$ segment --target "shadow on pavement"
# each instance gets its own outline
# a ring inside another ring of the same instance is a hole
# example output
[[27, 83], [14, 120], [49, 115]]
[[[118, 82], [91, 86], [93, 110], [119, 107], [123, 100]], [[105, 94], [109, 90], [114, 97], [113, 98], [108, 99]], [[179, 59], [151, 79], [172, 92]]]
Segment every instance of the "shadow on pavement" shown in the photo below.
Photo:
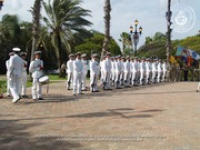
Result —
[[73, 150], [86, 150], [80, 143], [57, 140], [56, 138], [49, 138], [35, 137], [31, 137], [31, 136], [27, 131], [29, 128], [41, 125], [41, 123], [31, 123], [21, 124], [17, 121], [0, 121], [0, 149], [3, 150]]

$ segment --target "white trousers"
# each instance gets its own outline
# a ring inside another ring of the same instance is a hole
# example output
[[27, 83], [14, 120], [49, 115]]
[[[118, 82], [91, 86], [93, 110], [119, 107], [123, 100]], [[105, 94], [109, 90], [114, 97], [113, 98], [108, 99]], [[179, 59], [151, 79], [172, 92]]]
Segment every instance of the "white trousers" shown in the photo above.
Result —
[[137, 79], [137, 71], [133, 71], [131, 72], [132, 76], [132, 85], [135, 85], [137, 82], [136, 83]]
[[7, 78], [7, 95], [11, 95], [10, 88], [10, 78]]
[[74, 71], [73, 74], [73, 94], [79, 93], [77, 94], [81, 93], [82, 87], [82, 73], [80, 72]]
[[105, 89], [111, 89], [111, 85], [110, 76], [111, 72], [103, 72], [103, 80], [106, 84]]
[[167, 70], [163, 70], [163, 73], [162, 80], [165, 81], [167, 80]]
[[157, 71], [152, 71], [152, 82], [155, 82], [156, 81]]
[[13, 75], [11, 79], [10, 77], [10, 91], [13, 98], [13, 99], [17, 100], [15, 99], [19, 99], [20, 95], [20, 87], [21, 83], [20, 85], [21, 81], [21, 78], [14, 75]]
[[150, 71], [146, 71], [146, 83], [148, 83], [150, 79]]
[[26, 95], [26, 91], [27, 81], [27, 73], [25, 72], [22, 73], [21, 87], [21, 95]]
[[39, 79], [37, 79], [33, 78], [32, 89], [32, 97], [33, 99], [42, 98], [42, 87], [40, 81], [39, 83]]
[[85, 90], [86, 88], [86, 80], [88, 71], [83, 71], [82, 76], [82, 90]]
[[125, 71], [124, 74], [124, 79], [125, 83], [124, 81], [125, 85], [125, 86], [129, 86], [130, 84], [130, 72], [129, 71]]
[[98, 83], [98, 73], [92, 72], [90, 74], [90, 90], [93, 91], [91, 90], [96, 91], [98, 90], [97, 81]]
[[[68, 89], [72, 89], [72, 85], [73, 79], [72, 80], [73, 76], [72, 72], [68, 72], [67, 86]], [[70, 82], [70, 87], [68, 87], [69, 85]]]
[[160, 82], [162, 74], [162, 71], [158, 71], [157, 80], [157, 82]]
[[140, 72], [140, 83], [141, 85], [144, 80], [145, 78], [145, 72], [146, 71], [142, 70]]

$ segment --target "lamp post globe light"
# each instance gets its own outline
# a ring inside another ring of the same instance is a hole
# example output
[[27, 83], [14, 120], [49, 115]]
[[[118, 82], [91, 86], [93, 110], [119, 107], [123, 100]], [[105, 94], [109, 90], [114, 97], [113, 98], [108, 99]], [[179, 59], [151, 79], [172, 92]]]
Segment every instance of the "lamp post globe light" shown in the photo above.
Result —
[[140, 37], [142, 33], [143, 28], [140, 26], [138, 30], [138, 27], [139, 21], [137, 20], [136, 19], [134, 23], [135, 25], [135, 31], [133, 27], [134, 26], [130, 26], [130, 38], [132, 43], [132, 47], [134, 44], [135, 57], [137, 54], [137, 46], [139, 42]]

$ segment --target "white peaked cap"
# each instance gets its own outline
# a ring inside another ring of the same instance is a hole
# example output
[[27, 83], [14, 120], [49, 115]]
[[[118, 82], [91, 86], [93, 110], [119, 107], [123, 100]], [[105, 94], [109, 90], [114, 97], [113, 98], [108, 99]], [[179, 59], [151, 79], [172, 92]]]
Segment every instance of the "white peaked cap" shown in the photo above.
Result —
[[11, 49], [16, 52], [22, 51], [21, 50], [21, 49], [16, 47], [16, 48]]

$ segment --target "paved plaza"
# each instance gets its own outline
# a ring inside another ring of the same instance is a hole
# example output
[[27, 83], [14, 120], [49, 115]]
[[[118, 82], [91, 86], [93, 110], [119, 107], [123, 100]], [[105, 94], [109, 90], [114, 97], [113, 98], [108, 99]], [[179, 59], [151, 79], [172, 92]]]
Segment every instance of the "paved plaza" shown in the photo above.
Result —
[[[200, 93], [196, 93], [197, 82], [162, 83], [154, 85], [111, 91], [103, 91], [94, 94], [87, 92], [82, 96], [72, 96], [71, 91], [66, 91], [65, 82], [50, 84], [50, 93], [44, 95], [45, 100], [34, 102], [30, 99], [20, 101], [16, 104], [11, 103], [11, 99], [0, 99], [0, 150], [200, 150]], [[44, 93], [46, 93], [46, 87], [44, 87]]]

